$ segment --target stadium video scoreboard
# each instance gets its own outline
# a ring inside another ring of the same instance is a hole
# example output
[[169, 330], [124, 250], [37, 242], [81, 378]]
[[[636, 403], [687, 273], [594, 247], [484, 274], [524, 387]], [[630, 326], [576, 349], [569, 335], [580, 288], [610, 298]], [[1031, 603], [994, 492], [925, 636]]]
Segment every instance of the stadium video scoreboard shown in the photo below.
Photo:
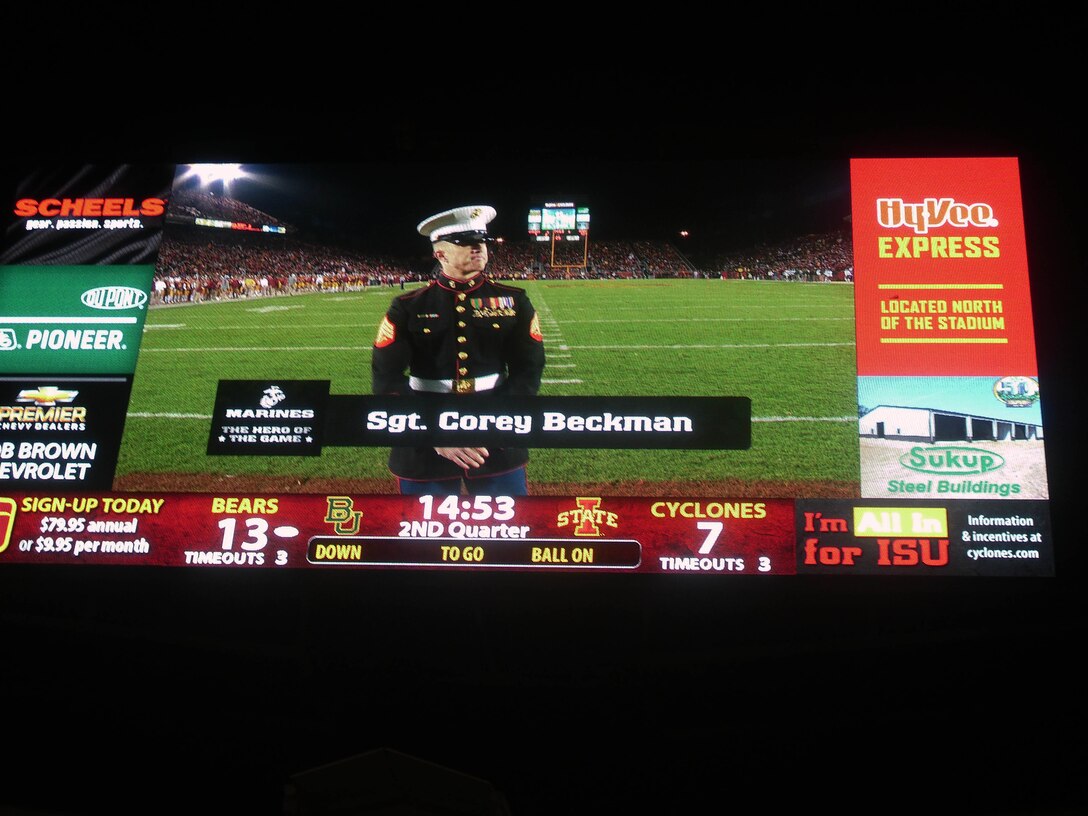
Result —
[[[361, 378], [374, 348], [405, 327], [384, 327], [389, 304], [432, 283], [397, 273], [380, 285], [372, 269], [393, 264], [384, 244], [368, 252], [340, 245], [341, 225], [299, 236], [293, 244], [201, 226], [200, 195], [187, 195], [188, 218], [170, 220], [169, 205], [191, 181], [180, 166], [81, 168], [69, 174], [31, 171], [6, 203], [9, 223], [0, 259], [0, 566], [63, 564], [266, 569], [511, 571], [740, 575], [1051, 576], [1054, 569], [1038, 380], [1016, 159], [858, 159], [841, 166], [848, 198], [808, 197], [851, 216], [850, 236], [819, 234], [801, 212], [790, 243], [703, 259], [700, 276], [624, 277], [624, 264], [639, 251], [647, 265], [670, 251], [667, 245], [599, 243], [595, 281], [528, 275], [495, 264], [487, 274], [524, 290], [532, 314], [514, 297], [463, 297], [461, 332], [502, 332], [502, 319], [523, 321], [547, 352], [540, 394], [375, 395]], [[529, 495], [402, 495], [387, 468], [390, 449], [408, 447], [529, 448]], [[219, 203], [272, 224], [319, 185], [325, 195], [367, 189], [412, 230], [422, 217], [397, 167], [387, 168], [387, 188], [371, 167], [323, 176], [320, 167], [257, 167]], [[556, 201], [529, 212], [530, 238], [588, 232], [588, 209]], [[793, 167], [751, 189], [723, 177], [722, 195], [762, 197], [805, 181]], [[407, 329], [424, 339], [450, 329], [435, 312], [413, 311]], [[266, 289], [230, 284], [265, 276], [291, 282]]]
[[577, 206], [571, 202], [549, 202], [540, 207], [530, 209], [527, 217], [528, 233], [533, 240], [544, 242], [556, 240], [580, 241], [588, 236], [590, 224], [590, 212], [587, 206]]

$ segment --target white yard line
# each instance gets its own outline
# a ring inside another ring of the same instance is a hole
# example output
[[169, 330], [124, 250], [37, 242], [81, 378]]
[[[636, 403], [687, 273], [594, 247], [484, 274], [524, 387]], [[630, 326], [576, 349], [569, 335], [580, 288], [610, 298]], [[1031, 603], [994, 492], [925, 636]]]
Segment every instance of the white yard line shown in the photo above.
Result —
[[[365, 329], [367, 334], [371, 333], [371, 328], [367, 326], [361, 326], [358, 322], [345, 324], [322, 324], [310, 323], [294, 325], [261, 324], [241, 325], [227, 325], [205, 326], [195, 327], [200, 331], [243, 331], [247, 332], [262, 331], [272, 331], [278, 333], [293, 331], [304, 331], [311, 334], [316, 330], [333, 329]], [[147, 324], [144, 328], [177, 328], [186, 326], [188, 324]]]
[[564, 345], [560, 347], [564, 350], [572, 349], [577, 350], [652, 350], [671, 349], [675, 350], [694, 349], [741, 349], [829, 347], [853, 347], [855, 342], [843, 342], [839, 343], [774, 343], [752, 344], [676, 344], [654, 345]]
[[[843, 322], [848, 321], [853, 322], [855, 318], [851, 316], [845, 317], [808, 317], [754, 318], [744, 317], [740, 318], [724, 317], [690, 318], [684, 318], [683, 323], [700, 322], [756, 322], [761, 323], [784, 322], [809, 322], [826, 321]], [[584, 320], [574, 319], [563, 321], [568, 324], [596, 324], [619, 323], [629, 324], [635, 322], [639, 324], [648, 323], [677, 323], [677, 318], [638, 318], [637, 322], [630, 319], [588, 319]]]
[[[534, 298], [536, 302], [537, 316], [542, 327], [547, 326], [546, 330], [542, 329], [542, 334], [548, 342], [545, 351], [546, 358], [562, 358], [569, 359], [574, 355], [566, 354], [553, 354], [549, 351], [555, 346], [564, 351], [569, 348], [563, 342], [563, 334], [558, 321], [554, 316], [542, 295], [536, 294]], [[581, 379], [542, 379], [540, 384], [583, 384]], [[560, 369], [577, 369], [577, 363], [573, 362], [555, 364], [548, 362], [545, 370]]]
[[832, 416], [824, 417], [802, 416], [771, 416], [769, 417], [752, 417], [750, 421], [755, 422], [773, 423], [778, 422], [826, 422], [857, 423], [859, 418], [856, 416]]
[[134, 324], [138, 321], [136, 317], [119, 317], [95, 316], [91, 317], [69, 316], [0, 316], [0, 322], [7, 324], [27, 324], [38, 323], [61, 324]]
[[208, 420], [212, 419], [212, 415], [181, 413], [164, 413], [142, 412], [130, 412], [125, 415], [129, 418], [154, 418], [187, 419]]
[[372, 351], [372, 346], [329, 346], [315, 347], [311, 346], [299, 347], [271, 347], [263, 346], [237, 347], [206, 347], [166, 348], [141, 348], [140, 353], [193, 353], [216, 352], [250, 352], [263, 351], [286, 352], [331, 351], [358, 351], [367, 352]]

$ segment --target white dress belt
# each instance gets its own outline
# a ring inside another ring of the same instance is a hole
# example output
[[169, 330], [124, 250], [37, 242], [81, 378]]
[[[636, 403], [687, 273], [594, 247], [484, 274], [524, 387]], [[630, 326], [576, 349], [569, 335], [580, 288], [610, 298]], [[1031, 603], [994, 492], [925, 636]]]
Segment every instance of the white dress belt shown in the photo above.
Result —
[[[409, 387], [414, 391], [433, 393], [452, 393], [454, 389], [454, 379], [424, 379], [410, 375], [409, 380]], [[502, 374], [493, 374], [474, 378], [466, 378], [458, 381], [465, 384], [472, 383], [476, 392], [493, 390], [502, 382]]]

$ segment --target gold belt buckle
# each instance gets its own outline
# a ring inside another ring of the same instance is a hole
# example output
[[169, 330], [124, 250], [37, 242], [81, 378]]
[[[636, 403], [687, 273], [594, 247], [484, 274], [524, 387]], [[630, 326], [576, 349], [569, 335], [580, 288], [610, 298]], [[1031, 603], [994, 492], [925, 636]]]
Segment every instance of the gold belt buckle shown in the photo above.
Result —
[[454, 383], [454, 388], [456, 394], [475, 393], [475, 378], [470, 379], [456, 380]]

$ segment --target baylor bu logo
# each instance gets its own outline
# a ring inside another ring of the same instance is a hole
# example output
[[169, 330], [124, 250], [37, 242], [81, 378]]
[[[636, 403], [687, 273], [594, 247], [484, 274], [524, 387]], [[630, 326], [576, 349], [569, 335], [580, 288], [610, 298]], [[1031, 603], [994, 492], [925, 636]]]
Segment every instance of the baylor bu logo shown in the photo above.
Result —
[[557, 526], [561, 528], [570, 525], [574, 526], [573, 532], [576, 537], [602, 536], [601, 524], [614, 528], [618, 527], [618, 514], [601, 510], [600, 506], [603, 501], [598, 497], [579, 497], [575, 499], [576, 509], [560, 512], [557, 518]]
[[324, 522], [332, 525], [336, 535], [355, 535], [360, 529], [363, 512], [354, 510], [354, 503], [352, 497], [342, 496], [327, 496], [327, 510]]

